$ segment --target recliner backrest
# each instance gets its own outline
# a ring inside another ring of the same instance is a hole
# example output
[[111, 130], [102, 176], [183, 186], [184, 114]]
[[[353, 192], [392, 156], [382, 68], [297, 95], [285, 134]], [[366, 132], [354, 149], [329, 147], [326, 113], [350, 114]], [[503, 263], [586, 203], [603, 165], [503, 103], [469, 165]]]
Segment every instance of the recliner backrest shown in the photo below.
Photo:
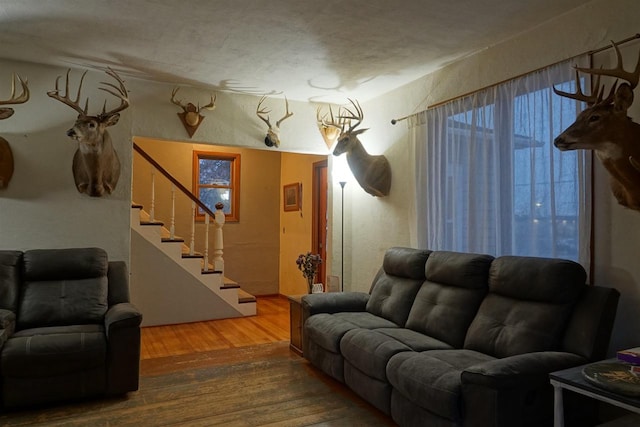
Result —
[[17, 317], [17, 329], [51, 326], [60, 326], [76, 324], [102, 323], [108, 307], [108, 257], [104, 250], [97, 248], [72, 248], [70, 249], [46, 249], [25, 251], [23, 258], [23, 282], [21, 288]]
[[21, 279], [23, 254], [21, 251], [3, 250], [0, 253], [0, 309], [8, 310], [15, 313], [17, 311]]
[[443, 341], [456, 348], [462, 347], [469, 326], [474, 317], [479, 306], [488, 290], [488, 279], [490, 267], [494, 257], [489, 255], [439, 251], [433, 251], [426, 262], [425, 273], [426, 280], [421, 286], [417, 294], [406, 323], [406, 327]]
[[586, 273], [581, 265], [572, 261], [559, 259], [511, 256], [504, 256], [495, 259], [491, 265], [489, 279], [489, 291], [470, 326], [465, 340], [464, 347], [497, 357], [505, 357], [513, 355], [539, 351], [560, 350], [567, 324], [575, 305], [586, 289]]
[[386, 250], [382, 267], [376, 276], [371, 287], [370, 296], [365, 309], [371, 313], [391, 321], [400, 326], [404, 326], [416, 294], [425, 278], [424, 274], [425, 264], [431, 251], [411, 248], [395, 247]]

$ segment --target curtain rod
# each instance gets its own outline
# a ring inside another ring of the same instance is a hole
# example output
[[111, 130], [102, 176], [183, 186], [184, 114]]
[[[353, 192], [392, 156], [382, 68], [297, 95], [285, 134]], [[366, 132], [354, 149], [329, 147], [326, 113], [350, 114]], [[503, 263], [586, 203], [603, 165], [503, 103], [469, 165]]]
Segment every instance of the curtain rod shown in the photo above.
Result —
[[[537, 72], [544, 69], [576, 58], [583, 55], [593, 55], [604, 51], [613, 47], [612, 45], [608, 45], [594, 50], [590, 50], [553, 63], [518, 75], [481, 88], [452, 98], [429, 105], [424, 111], [437, 107], [444, 104], [470, 95], [476, 92], [488, 89], [522, 77], [529, 74]], [[637, 33], [632, 36], [615, 43], [615, 45], [621, 45], [640, 38], [640, 33]], [[398, 122], [409, 118], [422, 112], [421, 111], [403, 117], [391, 120], [391, 124], [394, 125]]]

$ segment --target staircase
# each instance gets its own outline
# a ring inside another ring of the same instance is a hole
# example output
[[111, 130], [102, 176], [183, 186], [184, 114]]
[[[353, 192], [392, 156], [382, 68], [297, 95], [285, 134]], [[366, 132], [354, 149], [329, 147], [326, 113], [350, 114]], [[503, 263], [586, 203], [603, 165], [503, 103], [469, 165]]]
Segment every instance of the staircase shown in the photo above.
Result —
[[196, 253], [192, 256], [182, 238], [175, 237], [171, 240], [169, 231], [164, 226], [162, 222], [149, 221], [149, 216], [140, 205], [133, 204], [131, 210], [131, 300], [143, 312], [143, 326], [164, 325], [256, 315], [256, 298], [242, 290], [238, 284], [224, 276], [222, 272], [214, 270], [211, 264], [205, 272], [203, 255]]

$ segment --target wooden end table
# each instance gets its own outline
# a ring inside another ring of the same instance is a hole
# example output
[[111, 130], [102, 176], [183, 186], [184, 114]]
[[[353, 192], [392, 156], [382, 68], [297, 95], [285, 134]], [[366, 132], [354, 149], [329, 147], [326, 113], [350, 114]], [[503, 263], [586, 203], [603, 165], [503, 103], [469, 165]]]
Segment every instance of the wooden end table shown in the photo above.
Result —
[[301, 356], [303, 355], [303, 332], [304, 334], [303, 325], [303, 315], [301, 301], [302, 295], [297, 295], [293, 296], [288, 296], [290, 311], [290, 349]]

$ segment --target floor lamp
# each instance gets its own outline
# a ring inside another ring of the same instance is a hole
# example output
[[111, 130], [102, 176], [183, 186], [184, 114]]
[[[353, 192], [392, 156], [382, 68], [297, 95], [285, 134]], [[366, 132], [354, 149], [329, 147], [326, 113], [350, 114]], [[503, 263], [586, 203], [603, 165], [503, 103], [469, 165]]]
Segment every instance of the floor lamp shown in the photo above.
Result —
[[346, 184], [346, 181], [340, 181], [339, 183], [341, 187], [341, 292], [344, 292], [344, 188]]

